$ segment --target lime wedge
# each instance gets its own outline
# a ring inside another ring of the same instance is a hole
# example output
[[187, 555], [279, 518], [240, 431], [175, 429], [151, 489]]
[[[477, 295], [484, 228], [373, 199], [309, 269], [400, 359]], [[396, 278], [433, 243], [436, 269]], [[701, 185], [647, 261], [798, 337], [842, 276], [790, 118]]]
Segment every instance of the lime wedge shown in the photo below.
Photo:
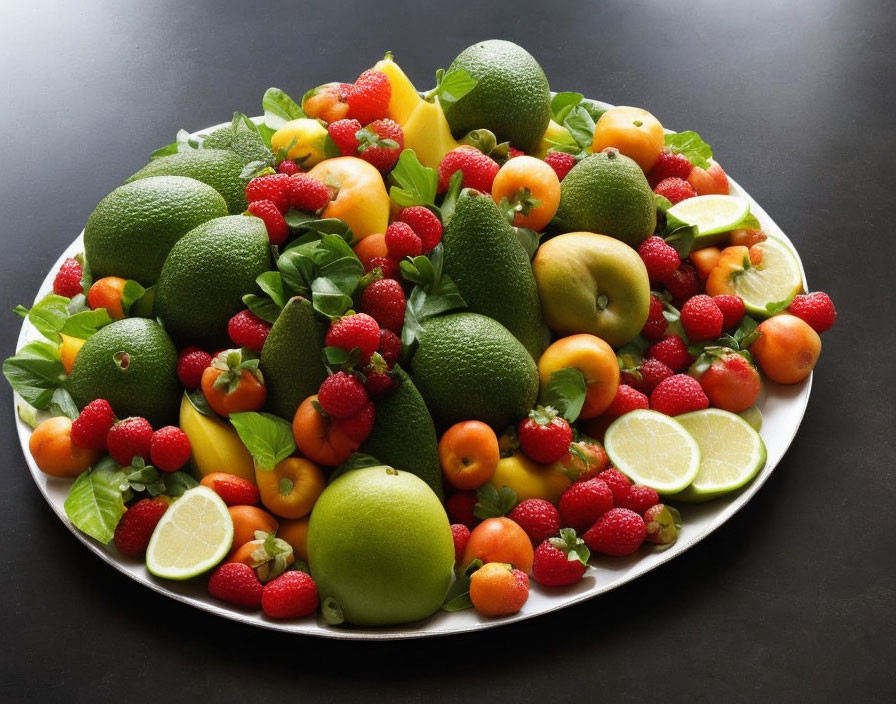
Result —
[[701, 455], [699, 470], [691, 485], [673, 498], [684, 501], [705, 501], [739, 489], [753, 479], [765, 464], [767, 455], [765, 446], [760, 436], [745, 419], [735, 414], [715, 408], [710, 408], [677, 416], [676, 420], [694, 437], [700, 449]]
[[697, 474], [700, 464], [700, 450], [697, 443], [677, 420], [655, 411], [639, 409], [621, 416], [606, 429], [604, 440], [604, 446], [614, 466], [635, 482], [654, 488], [660, 494], [676, 493], [688, 486]]
[[704, 236], [731, 231], [746, 218], [749, 213], [749, 203], [744, 199], [728, 195], [705, 195], [685, 199], [668, 209], [667, 216], [672, 216], [685, 224], [698, 227], [697, 238], [703, 241]]
[[156, 527], [147, 548], [146, 563], [149, 572], [158, 577], [177, 580], [189, 579], [205, 572], [216, 565], [224, 558], [231, 547], [233, 539], [233, 523], [225, 503], [215, 492], [205, 486], [199, 486], [187, 491], [169, 507]]
[[774, 304], [786, 307], [790, 302], [803, 288], [802, 275], [798, 261], [787, 245], [775, 238], [769, 237], [764, 241], [757, 244], [752, 247], [761, 251], [763, 259], [757, 264], [751, 266], [731, 279], [734, 292], [742, 298], [747, 311], [755, 315], [768, 316], [770, 312], [767, 305]]

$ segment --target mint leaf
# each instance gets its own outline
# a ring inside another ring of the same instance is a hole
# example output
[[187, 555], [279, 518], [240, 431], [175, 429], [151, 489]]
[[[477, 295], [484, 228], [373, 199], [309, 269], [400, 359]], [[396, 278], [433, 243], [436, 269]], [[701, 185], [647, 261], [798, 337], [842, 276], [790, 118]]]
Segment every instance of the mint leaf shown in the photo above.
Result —
[[267, 271], [257, 277], [256, 282], [263, 292], [269, 296], [277, 308], [281, 309], [285, 306], [286, 300], [283, 284], [282, 277], [279, 272]]
[[474, 515], [481, 519], [504, 516], [513, 509], [517, 502], [518, 496], [512, 488], [503, 485], [499, 491], [492, 483], [486, 483], [477, 490], [477, 496], [478, 500], [474, 507]]
[[80, 412], [70, 394], [66, 389], [60, 387], [55, 389], [51, 397], [48, 410], [52, 416], [65, 416], [72, 420], [76, 419]]
[[314, 310], [331, 320], [342, 316], [352, 307], [353, 303], [351, 296], [345, 294], [330, 278], [318, 277], [312, 282], [311, 299]]
[[242, 297], [243, 302], [251, 312], [266, 322], [273, 324], [279, 316], [281, 310], [271, 299], [259, 296], [255, 294], [247, 294]]
[[173, 497], [180, 497], [188, 490], [198, 486], [196, 479], [186, 471], [177, 471], [169, 474], [165, 474], [162, 478], [164, 486], [164, 493]]
[[185, 396], [196, 411], [202, 415], [213, 418], [218, 419], [220, 418], [216, 412], [210, 406], [201, 388], [198, 388], [193, 390], [185, 392]]
[[550, 104], [551, 114], [551, 118], [557, 123], [562, 125], [564, 121], [574, 107], [580, 104], [584, 97], [581, 93], [573, 92], [560, 92], [553, 97]]
[[567, 420], [571, 423], [577, 419], [584, 403], [587, 391], [586, 384], [582, 373], [578, 368], [568, 367], [553, 372], [547, 385], [541, 393], [539, 403], [544, 406], [552, 406]]
[[472, 76], [464, 69], [456, 69], [445, 72], [440, 69], [436, 75], [437, 86], [427, 94], [426, 99], [430, 101], [437, 97], [442, 107], [446, 108], [460, 100], [477, 86], [478, 80]]
[[58, 346], [52, 343], [40, 342], [33, 342], [24, 346], [16, 355], [5, 360], [3, 364], [3, 373], [15, 392], [36, 409], [46, 409], [50, 404], [54, 391], [65, 382], [66, 372], [60, 360]]
[[693, 165], [706, 169], [709, 165], [709, 161], [712, 157], [712, 150], [710, 146], [702, 140], [698, 133], [691, 131], [667, 134], [665, 136], [665, 147], [676, 153], [683, 154]]
[[595, 121], [589, 112], [585, 107], [578, 105], [572, 109], [562, 123], [569, 132], [578, 147], [583, 150], [590, 149], [593, 140], [595, 125]]
[[64, 323], [59, 332], [77, 338], [86, 339], [96, 333], [99, 329], [112, 322], [112, 320], [105, 308], [101, 308], [94, 310], [85, 310], [70, 316]]
[[19, 305], [15, 310], [19, 316], [27, 312], [27, 319], [46, 338], [56, 343], [60, 342], [59, 332], [69, 316], [68, 306], [70, 302], [68, 298], [51, 293], [39, 301], [28, 311]]
[[683, 226], [674, 230], [664, 237], [665, 242], [674, 248], [681, 259], [686, 258], [689, 254], [696, 239], [698, 227], [694, 226]]
[[291, 424], [282, 418], [268, 413], [243, 412], [230, 414], [230, 420], [243, 443], [249, 451], [259, 468], [263, 470], [272, 470], [277, 464], [291, 455], [296, 450]]
[[404, 149], [390, 175], [395, 184], [390, 188], [390, 196], [393, 201], [402, 208], [417, 205], [434, 205], [438, 182], [438, 177], [435, 170], [424, 166], [420, 163], [414, 151], [410, 149]]
[[80, 475], [71, 486], [69, 494], [64, 503], [64, 508], [66, 515], [75, 527], [102, 543], [108, 543], [113, 537], [115, 528], [124, 512], [124, 505], [120, 488], [123, 477], [122, 472], [109, 468], [102, 468], [98, 466]]
[[307, 117], [301, 107], [288, 95], [283, 91], [272, 86], [264, 94], [262, 100], [262, 107], [264, 111], [264, 124], [269, 128], [275, 130], [287, 122], [292, 120]]
[[444, 226], [448, 224], [454, 213], [456, 206], [457, 200], [462, 189], [463, 172], [458, 170], [450, 177], [449, 185], [440, 208], [440, 215]]

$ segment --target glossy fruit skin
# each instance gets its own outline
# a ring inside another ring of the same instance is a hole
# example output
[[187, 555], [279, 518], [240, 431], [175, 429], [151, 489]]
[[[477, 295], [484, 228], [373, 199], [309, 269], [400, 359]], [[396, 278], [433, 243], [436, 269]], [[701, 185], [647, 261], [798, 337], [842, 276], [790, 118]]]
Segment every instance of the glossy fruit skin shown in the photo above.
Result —
[[730, 188], [727, 177], [725, 173], [717, 162], [711, 161], [710, 166], [706, 169], [699, 167], [694, 167], [686, 180], [692, 185], [698, 196], [716, 194], [725, 195], [729, 194]]
[[203, 372], [201, 386], [204, 396], [213, 410], [220, 415], [225, 417], [233, 413], [259, 410], [264, 404], [266, 397], [266, 388], [263, 382], [259, 381], [249, 370], [242, 370], [237, 388], [229, 392], [226, 387], [222, 388], [214, 386], [216, 379], [223, 373], [220, 369], [210, 366]]
[[379, 257], [389, 258], [389, 254], [388, 249], [385, 243], [385, 237], [384, 233], [376, 233], [370, 235], [359, 241], [354, 246], [354, 251], [365, 267], [365, 271], [369, 269], [370, 260]]
[[285, 519], [281, 521], [277, 533], [277, 537], [287, 542], [293, 549], [294, 554], [297, 559], [308, 560], [307, 538], [310, 516], [305, 516], [298, 519]]
[[67, 374], [71, 374], [75, 359], [81, 348], [85, 344], [86, 340], [63, 334], [60, 334], [61, 340], [59, 348], [61, 362]]
[[46, 474], [57, 477], [76, 477], [100, 459], [102, 451], [94, 449], [77, 447], [70, 440], [72, 421], [65, 416], [56, 416], [41, 422], [34, 430], [29, 439], [29, 450], [39, 469]]
[[499, 170], [492, 183], [491, 194], [494, 201], [500, 206], [503, 199], [513, 202], [525, 188], [530, 197], [538, 201], [538, 205], [531, 208], [528, 213], [517, 212], [512, 223], [518, 227], [525, 227], [539, 232], [544, 229], [556, 213], [560, 198], [560, 182], [554, 169], [540, 159], [525, 155], [508, 160]]
[[750, 347], [750, 351], [762, 371], [773, 381], [783, 384], [795, 384], [807, 378], [814, 368], [821, 351], [821, 340], [818, 334], [804, 321], [790, 314], [781, 314], [768, 319], [760, 324], [757, 329], [761, 334], [758, 340]]
[[615, 147], [623, 154], [634, 160], [645, 172], [650, 171], [656, 161], [664, 145], [664, 130], [659, 121], [649, 112], [640, 108], [625, 106], [616, 106], [606, 111], [597, 121], [592, 142], [592, 152], [596, 153], [608, 147]]
[[510, 457], [502, 458], [498, 463], [490, 482], [498, 489], [506, 485], [516, 492], [519, 501], [532, 498], [543, 499], [555, 503], [570, 484], [570, 480], [563, 472], [558, 463], [543, 465], [536, 463], [520, 451], [516, 451]]
[[531, 569], [534, 553], [531, 541], [523, 529], [509, 518], [487, 518], [473, 529], [465, 550], [462, 566], [466, 567], [475, 559], [480, 559], [484, 562], [500, 562], [510, 564], [527, 574]]
[[741, 355], [734, 352], [724, 354], [712, 362], [709, 368], [699, 375], [695, 375], [709, 399], [711, 406], [734, 413], [738, 413], [754, 405], [760, 393], [761, 383], [759, 374], [755, 367]]
[[234, 532], [232, 545], [233, 547], [230, 553], [231, 556], [243, 545], [255, 539], [255, 531], [261, 531], [268, 533], [276, 533], [279, 525], [275, 517], [268, 512], [255, 506], [245, 505], [229, 506], [228, 510], [233, 524]]
[[529, 417], [520, 421], [517, 427], [517, 434], [521, 448], [525, 454], [535, 461], [542, 464], [550, 464], [558, 461], [566, 456], [573, 438], [573, 431], [568, 421], [561, 416], [557, 415], [553, 409], [546, 409], [539, 407], [530, 413]]
[[327, 130], [317, 120], [308, 118], [300, 118], [284, 123], [271, 137], [271, 148], [274, 153], [286, 148], [295, 140], [288, 152], [286, 158], [297, 161], [306, 168], [312, 167], [326, 159], [328, 155], [326, 149]]
[[545, 350], [537, 363], [542, 390], [549, 384], [553, 372], [569, 367], [575, 368], [582, 372], [586, 386], [586, 398], [580, 414], [581, 418], [586, 419], [598, 416], [607, 408], [615, 395], [620, 377], [618, 362], [614, 350], [603, 339], [589, 334], [576, 334], [556, 340]]
[[[560, 460], [560, 464], [567, 475], [577, 480], [583, 481], [594, 478], [601, 472], [605, 470], [610, 462], [605, 450], [601, 444], [595, 440], [581, 439], [570, 446], [570, 452], [568, 456]], [[585, 461], [571, 451], [575, 449], [585, 457]]]
[[[231, 425], [220, 420], [202, 414], [194, 408], [188, 397], [184, 395], [180, 405], [179, 425], [190, 440], [192, 455], [190, 463], [193, 470], [201, 478], [215, 473], [222, 472], [234, 475], [254, 485], [254, 464], [250, 454]], [[252, 503], [258, 502], [256, 498]]]
[[476, 489], [489, 481], [492, 477], [500, 459], [500, 454], [497, 437], [491, 427], [479, 421], [464, 421], [454, 425], [443, 434], [439, 441], [439, 459], [445, 478], [450, 485], [457, 489], [464, 490]]
[[304, 99], [302, 106], [303, 110], [308, 117], [322, 120], [328, 123], [345, 118], [349, 109], [346, 99], [346, 94], [351, 86], [337, 82], [332, 82], [317, 87], [312, 95]]
[[293, 434], [298, 449], [305, 457], [318, 464], [328, 466], [336, 466], [349, 457], [361, 444], [339, 429], [328, 416], [322, 415], [315, 407], [317, 396], [313, 395], [304, 400], [297, 410], [293, 420]]
[[512, 569], [506, 564], [498, 562], [488, 562], [472, 574], [470, 582], [470, 598], [476, 611], [485, 616], [494, 617], [507, 616], [518, 612], [528, 599], [529, 583], [527, 575], [518, 569]]
[[306, 459], [291, 457], [280, 462], [271, 470], [266, 470], [256, 467], [256, 480], [262, 504], [276, 516], [289, 519], [297, 519], [309, 514], [314, 504], [326, 486], [326, 478], [319, 467]]
[[93, 310], [105, 308], [112, 320], [119, 320], [125, 317], [121, 299], [126, 280], [116, 276], [109, 276], [96, 280], [91, 286], [87, 295], [88, 305]]
[[721, 249], [714, 246], [709, 246], [690, 252], [689, 257], [697, 272], [699, 279], [705, 283], [710, 273], [717, 263], [721, 254]]
[[374, 166], [356, 157], [338, 157], [324, 161], [310, 170], [309, 174], [323, 182], [338, 188], [338, 193], [322, 212], [321, 218], [339, 218], [348, 224], [356, 241], [375, 233], [384, 233], [388, 225], [390, 205], [390, 200], [381, 175]]
[[260, 499], [257, 486], [251, 482], [239, 476], [223, 472], [214, 472], [202, 477], [200, 483], [216, 492], [228, 506], [245, 505], [256, 505]]
[[262, 592], [261, 603], [263, 612], [270, 618], [302, 618], [311, 614], [317, 610], [319, 602], [317, 587], [311, 576], [306, 573], [298, 571], [290, 571], [281, 575], [267, 584]]

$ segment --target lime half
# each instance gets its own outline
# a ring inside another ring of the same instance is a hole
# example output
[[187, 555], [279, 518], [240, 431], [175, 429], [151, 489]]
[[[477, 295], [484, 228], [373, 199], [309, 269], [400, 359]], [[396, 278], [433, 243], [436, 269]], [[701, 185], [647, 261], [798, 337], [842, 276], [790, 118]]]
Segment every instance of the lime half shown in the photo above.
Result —
[[767, 455], [765, 446], [760, 436], [744, 418], [723, 410], [711, 408], [677, 416], [676, 420], [693, 436], [700, 448], [701, 458], [699, 470], [691, 485], [674, 498], [683, 501], [705, 501], [739, 489], [753, 479], [765, 464]]
[[205, 486], [199, 486], [187, 491], [168, 508], [153, 532], [146, 554], [146, 563], [148, 571], [158, 577], [177, 580], [189, 579], [205, 572], [219, 563], [231, 548], [233, 537], [233, 523], [225, 503], [215, 492]]
[[762, 316], [770, 316], [769, 304], [784, 308], [803, 288], [802, 274], [798, 261], [787, 245], [771, 236], [754, 246], [751, 250], [758, 249], [762, 254], [761, 261], [733, 277], [731, 284], [735, 293], [743, 299], [746, 310], [750, 313]]
[[702, 242], [705, 236], [731, 231], [746, 218], [749, 213], [749, 203], [745, 199], [728, 195], [705, 195], [685, 199], [668, 209], [667, 216], [672, 216], [685, 224], [698, 227], [697, 238]]
[[700, 450], [697, 443], [677, 420], [655, 411], [639, 409], [621, 416], [607, 428], [603, 444], [614, 466], [635, 482], [654, 488], [659, 494], [669, 494], [679, 492], [692, 483], [697, 474], [700, 464]]

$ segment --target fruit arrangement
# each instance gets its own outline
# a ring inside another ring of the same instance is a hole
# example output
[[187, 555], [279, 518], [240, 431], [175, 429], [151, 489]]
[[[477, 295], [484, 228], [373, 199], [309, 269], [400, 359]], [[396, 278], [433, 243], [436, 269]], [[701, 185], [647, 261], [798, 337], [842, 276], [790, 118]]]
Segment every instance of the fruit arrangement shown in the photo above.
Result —
[[64, 511], [73, 525], [122, 561], [142, 562], [156, 579], [200, 583], [221, 604], [273, 620], [318, 619], [329, 626], [375, 627], [421, 621], [437, 612], [473, 609], [484, 620], [523, 610], [530, 593], [577, 584], [599, 565], [643, 558], [676, 542], [689, 505], [731, 495], [749, 484], [767, 463], [758, 400], [767, 385], [800, 384], [810, 375], [837, 312], [826, 293], [806, 292], [799, 262], [789, 243], [766, 233], [697, 132], [670, 132], [644, 108], [604, 106], [573, 92], [551, 93], [544, 72], [524, 48], [492, 39], [463, 50], [428, 92], [418, 92], [390, 54], [350, 83], [327, 83], [294, 100], [276, 87], [264, 93], [262, 119], [236, 113], [231, 123], [194, 136], [184, 132], [99, 203], [85, 225], [82, 252], [61, 263], [48, 294], [20, 313], [40, 335], [4, 362], [3, 373], [17, 394], [20, 419], [32, 426], [28, 449], [39, 471], [68, 482]]

